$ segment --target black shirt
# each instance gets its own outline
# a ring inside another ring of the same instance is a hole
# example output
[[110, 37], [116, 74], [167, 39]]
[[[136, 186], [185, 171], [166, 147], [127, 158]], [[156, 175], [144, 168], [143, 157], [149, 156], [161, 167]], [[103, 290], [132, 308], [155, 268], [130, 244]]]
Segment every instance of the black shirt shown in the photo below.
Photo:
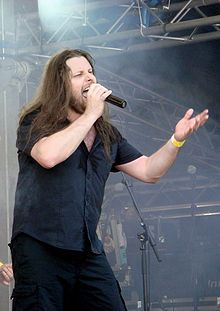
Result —
[[107, 159], [104, 153], [103, 145], [97, 133], [94, 143], [89, 153], [83, 141], [71, 156], [61, 163], [50, 169], [46, 169], [41, 166], [30, 156], [30, 152], [33, 146], [36, 142], [36, 137], [29, 137], [29, 132], [31, 123], [36, 113], [31, 113], [25, 117], [18, 129], [17, 142], [19, 166], [19, 172], [15, 198], [15, 203], [13, 229], [12, 238], [22, 232], [56, 247], [72, 250], [82, 251], [85, 247], [85, 235], [93, 252], [98, 253], [102, 252], [102, 246], [96, 235], [96, 230], [100, 215], [104, 192], [105, 183], [109, 175], [110, 171], [114, 171], [114, 166], [121, 164], [127, 163], [138, 158], [142, 155], [133, 147], [118, 133], [120, 139], [111, 145], [111, 161]]

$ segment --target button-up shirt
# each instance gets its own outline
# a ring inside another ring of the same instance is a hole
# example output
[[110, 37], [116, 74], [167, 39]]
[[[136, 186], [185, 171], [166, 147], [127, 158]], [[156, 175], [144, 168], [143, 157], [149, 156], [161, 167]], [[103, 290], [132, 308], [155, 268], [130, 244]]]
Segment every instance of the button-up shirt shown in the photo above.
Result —
[[31, 113], [24, 118], [18, 129], [17, 142], [19, 167], [19, 171], [15, 199], [13, 230], [12, 238], [22, 232], [27, 234], [37, 239], [59, 248], [81, 251], [85, 250], [85, 239], [89, 243], [91, 251], [99, 254], [102, 250], [102, 245], [97, 237], [96, 230], [100, 215], [103, 198], [105, 184], [110, 172], [115, 170], [114, 166], [132, 161], [141, 156], [141, 153], [132, 146], [118, 133], [119, 140], [111, 144], [111, 161], [106, 158], [101, 140], [98, 134], [89, 153], [84, 142], [82, 142], [69, 158], [50, 169], [46, 169], [39, 165], [30, 155], [31, 149], [36, 142], [36, 138], [29, 135], [30, 126], [36, 113]]

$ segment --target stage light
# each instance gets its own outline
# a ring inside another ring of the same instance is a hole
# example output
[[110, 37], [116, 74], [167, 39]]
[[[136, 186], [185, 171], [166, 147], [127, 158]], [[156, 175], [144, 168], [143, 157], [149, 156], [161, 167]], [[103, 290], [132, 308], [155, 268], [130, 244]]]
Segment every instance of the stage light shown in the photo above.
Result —
[[63, 21], [72, 14], [74, 13], [70, 9], [70, 4], [73, 8], [75, 6], [73, 5], [81, 2], [77, 0], [76, 1], [62, 0], [38, 0], [38, 10], [43, 29], [46, 31], [53, 31], [57, 30], [58, 27], [62, 25]]

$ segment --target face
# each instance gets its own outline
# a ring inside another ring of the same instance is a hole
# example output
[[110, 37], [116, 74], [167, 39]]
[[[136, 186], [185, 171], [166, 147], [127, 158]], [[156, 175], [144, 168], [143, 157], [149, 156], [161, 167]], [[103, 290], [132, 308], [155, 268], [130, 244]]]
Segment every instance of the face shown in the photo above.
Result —
[[87, 92], [89, 88], [92, 83], [96, 83], [96, 78], [94, 75], [92, 67], [88, 61], [85, 57], [74, 57], [69, 59], [65, 62], [70, 69], [70, 78], [72, 87], [72, 91], [74, 100], [74, 107], [71, 107], [77, 112], [81, 112], [85, 110], [87, 99]]

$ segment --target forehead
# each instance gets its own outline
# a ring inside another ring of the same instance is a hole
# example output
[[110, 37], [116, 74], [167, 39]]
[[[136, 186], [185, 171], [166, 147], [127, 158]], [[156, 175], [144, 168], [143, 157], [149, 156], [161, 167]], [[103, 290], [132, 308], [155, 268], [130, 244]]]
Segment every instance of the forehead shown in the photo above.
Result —
[[91, 68], [91, 64], [89, 62], [85, 57], [81, 56], [79, 57], [73, 57], [67, 60], [66, 63], [67, 65], [71, 70], [73, 72], [84, 70], [86, 70], [90, 68]]

